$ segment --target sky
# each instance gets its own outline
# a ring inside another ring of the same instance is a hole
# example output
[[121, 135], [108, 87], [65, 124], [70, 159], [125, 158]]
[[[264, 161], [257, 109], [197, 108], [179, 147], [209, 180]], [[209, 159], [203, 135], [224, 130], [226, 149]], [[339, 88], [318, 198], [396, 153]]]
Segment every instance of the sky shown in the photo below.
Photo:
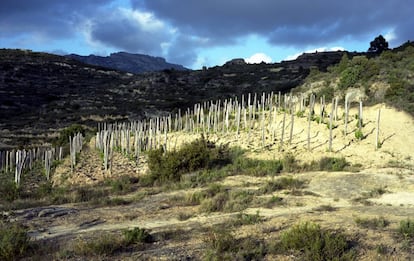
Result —
[[293, 59], [304, 52], [335, 50], [366, 51], [369, 47], [369, 43], [377, 36], [382, 34], [393, 48], [409, 40], [414, 40], [414, 19], [412, 13], [414, 9], [414, 1], [410, 0], [287, 0], [88, 0], [2, 0], [0, 7], [0, 48], [16, 48], [60, 54], [76, 53], [82, 55], [94, 54], [104, 56], [121, 51], [164, 57], [169, 62], [180, 64], [192, 69], [221, 65], [234, 58], [244, 58], [248, 63], [267, 62], [276, 62]]

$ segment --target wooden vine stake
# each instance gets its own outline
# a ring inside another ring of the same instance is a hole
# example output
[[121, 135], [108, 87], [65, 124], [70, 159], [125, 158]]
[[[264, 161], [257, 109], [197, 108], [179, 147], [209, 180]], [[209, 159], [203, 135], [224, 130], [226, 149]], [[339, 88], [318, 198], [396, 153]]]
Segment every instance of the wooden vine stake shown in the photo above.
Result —
[[361, 131], [363, 123], [363, 111], [362, 102], [360, 99], [359, 104], [358, 119], [358, 127], [359, 131]]
[[26, 158], [27, 154], [28, 153], [24, 150], [17, 150], [16, 154], [16, 161], [15, 178], [15, 182], [18, 187], [20, 185], [20, 181], [21, 175]]
[[315, 103], [315, 99], [314, 95], [311, 95], [310, 100], [309, 108], [308, 125], [308, 129], [307, 146], [309, 152], [311, 150], [310, 145], [310, 135], [311, 123], [313, 111], [314, 103]]
[[284, 143], [284, 135], [285, 129], [286, 113], [286, 105], [285, 107], [283, 119], [282, 126], [281, 140], [280, 141], [279, 151], [281, 151], [282, 148]]
[[294, 118], [295, 110], [293, 106], [293, 102], [291, 105], [291, 123], [290, 130], [289, 145], [293, 144], [292, 143], [293, 134], [294, 124]]
[[379, 139], [380, 123], [381, 107], [378, 111], [377, 121], [376, 132], [376, 141], [375, 146], [376, 150], [378, 150], [381, 144], [380, 143]]
[[46, 152], [45, 150], [45, 155], [44, 162], [45, 172], [47, 180], [51, 179], [50, 178], [50, 176], [52, 161], [53, 151], [51, 150], [47, 150]]
[[345, 102], [345, 117], [344, 121], [345, 119], [344, 132], [344, 136], [348, 135], [347, 134], [347, 127], [348, 121], [349, 105], [351, 104], [348, 104], [348, 98], [346, 95]]
[[334, 114], [336, 107], [337, 103], [336, 102], [335, 103], [336, 99], [333, 99], [332, 102], [332, 107], [330, 115], [329, 124], [329, 149], [328, 147], [329, 152], [332, 152], [332, 142], [333, 136], [332, 138], [333, 121]]

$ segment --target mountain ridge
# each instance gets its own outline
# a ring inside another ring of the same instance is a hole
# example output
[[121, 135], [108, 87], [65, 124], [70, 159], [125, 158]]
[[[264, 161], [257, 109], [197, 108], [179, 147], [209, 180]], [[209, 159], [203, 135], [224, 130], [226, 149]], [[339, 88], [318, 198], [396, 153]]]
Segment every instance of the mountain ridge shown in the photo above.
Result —
[[[0, 147], [19, 146], [33, 143], [35, 139], [41, 144], [52, 141], [57, 131], [75, 123], [95, 128], [98, 122], [138, 120], [148, 117], [174, 115], [179, 109], [183, 111], [199, 103], [229, 99], [255, 93], [288, 93], [294, 88], [302, 85], [310, 73], [329, 71], [329, 67], [339, 63], [345, 54], [350, 59], [355, 56], [367, 56], [366, 53], [349, 52], [345, 51], [312, 53], [299, 56], [296, 60], [269, 64], [226, 63], [222, 66], [216, 66], [199, 70], [178, 70], [166, 69], [161, 71], [134, 74], [99, 66], [88, 65], [68, 57], [26, 50], [0, 49], [0, 131]], [[346, 77], [353, 70], [341, 73]], [[335, 84], [336, 80], [330, 80], [330, 84]]]
[[178, 64], [168, 63], [165, 58], [152, 56], [143, 54], [136, 54], [125, 52], [115, 52], [117, 53], [112, 53], [108, 56], [101, 56], [93, 55], [84, 56], [76, 54], [72, 54], [64, 56], [90, 65], [100, 66], [104, 67], [137, 74], [147, 72], [160, 71], [168, 69], [181, 70], [189, 70], [183, 66]]

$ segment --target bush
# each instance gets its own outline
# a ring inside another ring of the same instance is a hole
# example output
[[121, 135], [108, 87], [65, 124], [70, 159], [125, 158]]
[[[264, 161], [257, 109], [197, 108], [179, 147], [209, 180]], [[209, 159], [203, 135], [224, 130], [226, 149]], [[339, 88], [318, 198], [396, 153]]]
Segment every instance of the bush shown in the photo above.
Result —
[[247, 208], [249, 204], [252, 200], [254, 196], [252, 192], [241, 190], [237, 190], [233, 191], [220, 189], [220, 190], [213, 194], [206, 193], [204, 199], [201, 203], [200, 210], [202, 212], [213, 212], [224, 211], [228, 212], [241, 211]]
[[75, 244], [73, 250], [75, 254], [85, 256], [94, 256], [98, 255], [100, 256], [113, 254], [116, 251], [122, 249], [124, 241], [120, 240], [118, 236], [114, 235], [102, 235], [94, 239], [85, 240], [79, 239]]
[[237, 214], [235, 222], [233, 224], [234, 226], [243, 225], [250, 225], [259, 223], [265, 220], [260, 215], [258, 210], [256, 213], [257, 214], [248, 214], [241, 212], [238, 214]]
[[215, 212], [224, 210], [226, 204], [230, 197], [228, 191], [218, 193], [211, 198], [207, 198], [201, 202], [200, 211], [203, 212]]
[[208, 248], [212, 250], [216, 253], [222, 253], [227, 251], [231, 251], [235, 250], [235, 244], [236, 239], [228, 228], [224, 228], [222, 227], [218, 228], [216, 227], [209, 231], [204, 239], [204, 241], [207, 245]]
[[76, 190], [75, 195], [73, 201], [76, 202], [86, 202], [93, 201], [98, 202], [102, 200], [104, 198], [106, 198], [107, 194], [102, 188], [98, 188], [94, 189], [89, 187], [80, 187]]
[[164, 152], [162, 148], [155, 150], [149, 152], [148, 159], [148, 163], [153, 181], [158, 181], [162, 183], [169, 181], [180, 181], [182, 174], [203, 169], [211, 169], [218, 166], [222, 166], [231, 162], [228, 146], [216, 146], [214, 143], [207, 140], [203, 137], [185, 145], [178, 151]]
[[321, 229], [319, 225], [309, 222], [296, 225], [282, 234], [280, 244], [282, 249], [286, 251], [294, 250], [302, 252], [302, 256], [301, 260], [341, 260], [352, 259], [352, 252], [349, 251], [351, 247], [345, 236], [341, 233], [328, 231]]
[[383, 217], [368, 219], [370, 218], [359, 218], [359, 217], [355, 219], [356, 224], [360, 227], [367, 228], [376, 229], [380, 228], [384, 228], [389, 225], [389, 221], [387, 220]]
[[413, 239], [414, 239], [414, 221], [410, 219], [406, 219], [408, 220], [402, 220], [400, 223], [398, 230], [399, 233], [406, 238]]
[[109, 185], [110, 184], [112, 191], [113, 192], [117, 194], [125, 194], [132, 191], [131, 184], [133, 181], [134, 183], [133, 177], [125, 176], [123, 176], [119, 178], [114, 180], [108, 180]]
[[320, 161], [319, 164], [319, 168], [320, 170], [331, 171], [340, 171], [344, 170], [345, 167], [349, 165], [345, 158], [324, 157], [323, 157]]
[[3, 199], [4, 199], [9, 202], [13, 201], [19, 197], [20, 192], [19, 188], [13, 180], [9, 179], [4, 179], [6, 180], [0, 180], [0, 198]]
[[69, 143], [69, 137], [73, 137], [74, 136], [78, 133], [82, 133], [83, 136], [85, 136], [85, 128], [81, 125], [78, 124], [74, 124], [60, 131], [59, 136], [54, 143], [55, 146], [63, 146]]
[[282, 161], [283, 169], [284, 171], [289, 172], [299, 171], [300, 169], [300, 167], [297, 161], [294, 156], [294, 155], [289, 153], [289, 154], [284, 155], [284, 157]]
[[294, 178], [290, 177], [283, 177], [276, 180], [268, 181], [265, 186], [260, 189], [260, 192], [265, 193], [263, 194], [271, 193], [275, 191], [286, 189], [292, 189], [290, 190], [302, 188], [304, 184], [304, 182]]
[[11, 224], [13, 225], [8, 224], [0, 223], [0, 260], [16, 260], [20, 258], [28, 250], [29, 246], [29, 238], [27, 232], [25, 228], [18, 224]]
[[235, 238], [229, 228], [219, 226], [214, 228], [208, 232], [204, 240], [206, 244], [206, 254], [204, 258], [206, 260], [262, 260], [265, 255], [267, 251], [264, 243], [251, 237], [239, 239]]
[[149, 234], [149, 232], [144, 229], [142, 229], [137, 227], [131, 230], [123, 230], [124, 240], [127, 245], [139, 243], [150, 243], [153, 241], [153, 237]]
[[283, 169], [283, 162], [279, 160], [271, 160], [265, 161], [254, 159], [247, 158], [239, 156], [239, 157], [235, 159], [233, 163], [230, 167], [232, 173], [240, 175], [240, 174], [245, 175], [260, 176], [275, 175], [280, 173]]
[[364, 135], [362, 131], [361, 130], [357, 130], [355, 133], [355, 137], [357, 140], [361, 140], [364, 139]]

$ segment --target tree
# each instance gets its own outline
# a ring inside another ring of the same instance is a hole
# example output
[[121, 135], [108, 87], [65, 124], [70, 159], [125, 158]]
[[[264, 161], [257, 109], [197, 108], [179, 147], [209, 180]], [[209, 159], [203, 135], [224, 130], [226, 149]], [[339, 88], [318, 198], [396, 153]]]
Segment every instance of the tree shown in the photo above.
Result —
[[370, 47], [368, 50], [368, 52], [376, 53], [379, 54], [383, 52], [384, 51], [389, 49], [388, 47], [388, 43], [382, 35], [377, 36], [374, 40], [370, 42]]

